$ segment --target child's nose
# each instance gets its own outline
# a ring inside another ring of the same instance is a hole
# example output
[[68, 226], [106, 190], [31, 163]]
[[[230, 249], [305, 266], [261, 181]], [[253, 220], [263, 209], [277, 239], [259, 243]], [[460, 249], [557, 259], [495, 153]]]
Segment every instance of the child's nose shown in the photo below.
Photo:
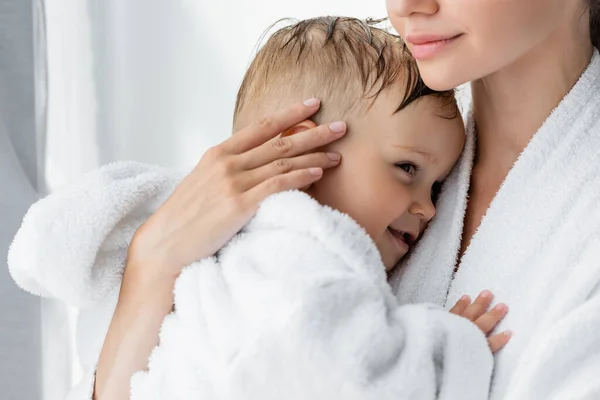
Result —
[[426, 222], [430, 221], [434, 217], [436, 213], [436, 209], [430, 197], [428, 196], [422, 196], [422, 199], [414, 201], [409, 209], [410, 213], [417, 216], [422, 220]]

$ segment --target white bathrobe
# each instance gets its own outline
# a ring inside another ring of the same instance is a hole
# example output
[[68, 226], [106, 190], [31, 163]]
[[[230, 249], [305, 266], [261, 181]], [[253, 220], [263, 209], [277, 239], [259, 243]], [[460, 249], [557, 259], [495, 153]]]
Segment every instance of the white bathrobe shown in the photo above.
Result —
[[[484, 334], [469, 321], [427, 304], [400, 306], [390, 287], [378, 250], [365, 231], [348, 216], [320, 205], [307, 195], [296, 191], [273, 195], [264, 202], [251, 222], [214, 257], [188, 266], [175, 283], [175, 312], [166, 317], [161, 328], [160, 343], [150, 356], [148, 372], [136, 372], [131, 381], [131, 398], [135, 400], [184, 399], [263, 400], [323, 399], [424, 400], [487, 399], [493, 362]], [[80, 352], [87, 372], [84, 380], [69, 398], [75, 400], [90, 400], [94, 368], [115, 304], [128, 245], [135, 230], [172, 191], [179, 178], [166, 170], [134, 163], [113, 164], [85, 177], [82, 182], [39, 201], [29, 210], [8, 254], [11, 273], [18, 285], [35, 294], [57, 298], [84, 309], [78, 337]]]
[[473, 119], [468, 122], [468, 143], [460, 164], [447, 181], [438, 205], [436, 217], [404, 267], [398, 270], [391, 282], [401, 302], [429, 302], [450, 306], [463, 294], [475, 295], [483, 289], [490, 289], [499, 301], [508, 303], [510, 311], [498, 329], [515, 331], [508, 346], [497, 355], [490, 400], [534, 400], [600, 399], [600, 57], [596, 50], [590, 65], [576, 84], [540, 128], [507, 176], [476, 232], [454, 275], [468, 193], [469, 179], [475, 151]]

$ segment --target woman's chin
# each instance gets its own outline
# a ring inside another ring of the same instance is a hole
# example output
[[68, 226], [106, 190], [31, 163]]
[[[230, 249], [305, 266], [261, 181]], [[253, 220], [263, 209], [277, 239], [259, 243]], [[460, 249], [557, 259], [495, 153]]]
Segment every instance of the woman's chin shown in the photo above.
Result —
[[464, 57], [460, 53], [456, 52], [458, 54], [444, 54], [424, 60], [417, 61], [420, 74], [425, 84], [431, 89], [438, 91], [443, 91], [450, 90], [478, 78], [476, 69], [471, 65], [468, 58]]
[[449, 68], [449, 66], [444, 65], [444, 63], [431, 60], [429, 61], [419, 62], [419, 69], [424, 83], [431, 89], [437, 91], [445, 91], [453, 89], [469, 81], [470, 80], [462, 78], [462, 74], [457, 72], [453, 74], [453, 68]]

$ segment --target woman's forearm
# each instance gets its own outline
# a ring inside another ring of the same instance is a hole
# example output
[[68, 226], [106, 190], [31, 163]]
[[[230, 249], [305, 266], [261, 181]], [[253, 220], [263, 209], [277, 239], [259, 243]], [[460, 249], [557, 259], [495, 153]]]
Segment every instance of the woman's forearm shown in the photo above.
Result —
[[158, 343], [159, 330], [163, 320], [172, 310], [174, 281], [169, 279], [140, 276], [140, 269], [132, 268], [126, 268], [117, 306], [110, 325], [100, 356], [97, 368], [94, 390], [94, 400], [125, 400], [130, 398], [130, 377], [137, 371], [146, 369], [149, 357], [152, 350]]

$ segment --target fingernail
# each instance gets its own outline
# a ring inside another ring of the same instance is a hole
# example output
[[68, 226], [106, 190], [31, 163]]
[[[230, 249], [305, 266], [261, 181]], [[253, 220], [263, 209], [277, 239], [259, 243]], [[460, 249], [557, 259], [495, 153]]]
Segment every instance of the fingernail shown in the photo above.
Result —
[[324, 171], [320, 168], [309, 168], [309, 173], [315, 176], [321, 176], [323, 172]]
[[346, 128], [346, 124], [342, 121], [338, 121], [330, 124], [329, 127], [330, 130], [335, 133], [340, 133], [344, 132]]
[[337, 162], [340, 160], [341, 156], [339, 153], [335, 153], [329, 152], [331, 153], [327, 153], [327, 157], [332, 161]]
[[312, 98], [303, 102], [304, 105], [311, 108], [318, 106], [320, 104], [320, 100], [316, 98]]
[[503, 335], [508, 337], [512, 337], [513, 333], [512, 331], [506, 331], [502, 333], [504, 334]]
[[458, 300], [461, 301], [468, 301], [466, 300], [470, 301], [470, 297], [468, 295], [464, 295]]
[[488, 290], [485, 290], [481, 292], [480, 296], [484, 298], [490, 298], [492, 297], [492, 293]]
[[495, 309], [498, 311], [503, 312], [501, 313], [507, 312], [508, 308], [506, 304], [501, 303], [497, 305], [496, 304]]

